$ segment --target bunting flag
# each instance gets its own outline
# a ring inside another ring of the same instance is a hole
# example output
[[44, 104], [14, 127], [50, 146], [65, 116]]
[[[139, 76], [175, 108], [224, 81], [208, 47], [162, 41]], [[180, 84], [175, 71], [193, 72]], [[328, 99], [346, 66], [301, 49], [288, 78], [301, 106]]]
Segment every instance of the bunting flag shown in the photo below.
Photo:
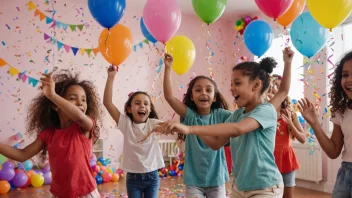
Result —
[[143, 48], [143, 43], [148, 44], [149, 44], [149, 41], [146, 39], [134, 45], [133, 46], [133, 51], [136, 52], [139, 46], [142, 50]]
[[[63, 49], [68, 53], [69, 53], [71, 49], [75, 57], [78, 51], [82, 54], [82, 57], [87, 51], [88, 57], [89, 55], [90, 57], [92, 50], [95, 56], [96, 56], [99, 51], [98, 47], [94, 48], [81, 48], [73, 47], [69, 45], [68, 45], [56, 40], [56, 39], [45, 33], [43, 33], [44, 35], [44, 40], [48, 42], [48, 43], [57, 44], [58, 51], [59, 51]], [[0, 62], [1, 64], [1, 60]]]
[[9, 67], [8, 74], [12, 75], [10, 76], [12, 77], [17, 76], [17, 80], [20, 81], [22, 81], [24, 84], [28, 79], [28, 84], [34, 86], [32, 87], [36, 87], [39, 81], [39, 80], [29, 76], [25, 73], [28, 71], [19, 72], [21, 71], [10, 65], [5, 61], [1, 58], [0, 59], [0, 66], [4, 66], [7, 65]]
[[43, 21], [45, 18], [46, 24], [51, 24], [50, 28], [55, 28], [67, 30], [67, 29], [69, 26], [72, 32], [76, 31], [76, 26], [81, 32], [85, 26], [87, 29], [88, 25], [86, 24], [70, 24], [64, 23], [60, 21], [54, 20], [54, 19], [50, 17], [45, 15], [42, 11], [39, 10], [35, 4], [31, 1], [30, 1], [25, 5], [27, 6], [29, 11], [34, 10], [35, 10], [34, 16], [35, 16], [39, 17], [40, 21]]

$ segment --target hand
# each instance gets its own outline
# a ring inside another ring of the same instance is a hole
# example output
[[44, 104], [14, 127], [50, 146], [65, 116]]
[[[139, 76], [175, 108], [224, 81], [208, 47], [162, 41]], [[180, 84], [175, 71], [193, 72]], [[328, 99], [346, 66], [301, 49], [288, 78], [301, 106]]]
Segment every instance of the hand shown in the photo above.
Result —
[[52, 72], [48, 74], [42, 74], [43, 76], [40, 80], [42, 85], [41, 85], [40, 89], [42, 89], [44, 95], [50, 100], [52, 100], [55, 96], [56, 95], [55, 88], [55, 83], [52, 77]]
[[317, 114], [314, 105], [306, 98], [298, 101], [298, 108], [302, 115], [305, 120], [311, 125], [318, 123]]
[[167, 122], [159, 123], [158, 126], [153, 129], [154, 132], [158, 132], [166, 135], [170, 134], [174, 134], [174, 132], [175, 132], [187, 135], [188, 134], [190, 133], [190, 127], [177, 122], [171, 121]]
[[118, 67], [117, 66], [111, 65], [108, 69], [108, 78], [110, 79], [114, 79], [117, 72], [118, 71]]
[[292, 118], [292, 113], [291, 111], [286, 109], [287, 110], [282, 110], [281, 115], [283, 120], [288, 126], [292, 126], [293, 125]]
[[169, 54], [165, 53], [164, 56], [164, 63], [166, 68], [171, 68], [171, 67], [173, 63], [173, 57]]
[[291, 64], [292, 62], [292, 60], [294, 55], [294, 51], [292, 51], [290, 47], [286, 47], [283, 51], [283, 59], [285, 64]]

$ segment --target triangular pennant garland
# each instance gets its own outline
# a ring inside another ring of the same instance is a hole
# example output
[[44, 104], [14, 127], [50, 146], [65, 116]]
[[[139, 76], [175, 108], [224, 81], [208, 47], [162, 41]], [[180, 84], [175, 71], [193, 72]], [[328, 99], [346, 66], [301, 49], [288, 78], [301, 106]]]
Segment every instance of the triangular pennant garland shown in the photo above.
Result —
[[88, 55], [89, 56], [90, 56], [92, 49], [86, 49], [86, 51]]
[[74, 31], [76, 31], [76, 25], [69, 25], [71, 30]]
[[46, 24], [49, 24], [53, 22], [53, 18], [52, 20], [51, 18], [46, 16]]
[[83, 56], [86, 51], [85, 49], [81, 48], [80, 51], [82, 55]]
[[68, 54], [69, 52], [71, 48], [71, 47], [65, 44], [64, 45], [64, 49], [65, 49]]
[[83, 28], [83, 24], [79, 25], [76, 26], [78, 27], [81, 32]]
[[74, 55], [75, 57], [79, 48], [71, 47], [72, 51]]

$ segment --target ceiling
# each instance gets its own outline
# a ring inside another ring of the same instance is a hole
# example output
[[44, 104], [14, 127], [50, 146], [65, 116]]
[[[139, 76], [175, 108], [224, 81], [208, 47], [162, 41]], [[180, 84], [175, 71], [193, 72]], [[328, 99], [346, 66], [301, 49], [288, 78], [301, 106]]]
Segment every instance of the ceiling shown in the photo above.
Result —
[[[222, 19], [226, 19], [230, 20], [234, 18], [242, 15], [251, 14], [256, 12], [260, 10], [259, 9], [256, 4], [254, 0], [227, 0], [227, 5], [224, 13], [221, 18]], [[126, 10], [133, 9], [134, 12], [141, 12], [142, 14], [144, 6], [147, 1], [148, 0], [126, 0], [127, 7]], [[195, 13], [192, 6], [192, 0], [177, 0], [182, 12], [185, 14], [188, 14], [195, 15]], [[62, 1], [68, 1], [71, 3], [83, 4], [87, 4], [87, 0], [59, 0]]]

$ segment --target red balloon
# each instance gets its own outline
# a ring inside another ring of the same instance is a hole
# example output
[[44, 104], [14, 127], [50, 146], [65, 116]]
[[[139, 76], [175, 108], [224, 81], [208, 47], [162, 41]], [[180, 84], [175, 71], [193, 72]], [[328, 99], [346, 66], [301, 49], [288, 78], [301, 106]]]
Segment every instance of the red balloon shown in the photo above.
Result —
[[293, 3], [294, 0], [255, 0], [256, 3], [260, 10], [266, 15], [271, 18], [273, 18], [275, 19], [279, 17], [285, 13], [290, 7]]

